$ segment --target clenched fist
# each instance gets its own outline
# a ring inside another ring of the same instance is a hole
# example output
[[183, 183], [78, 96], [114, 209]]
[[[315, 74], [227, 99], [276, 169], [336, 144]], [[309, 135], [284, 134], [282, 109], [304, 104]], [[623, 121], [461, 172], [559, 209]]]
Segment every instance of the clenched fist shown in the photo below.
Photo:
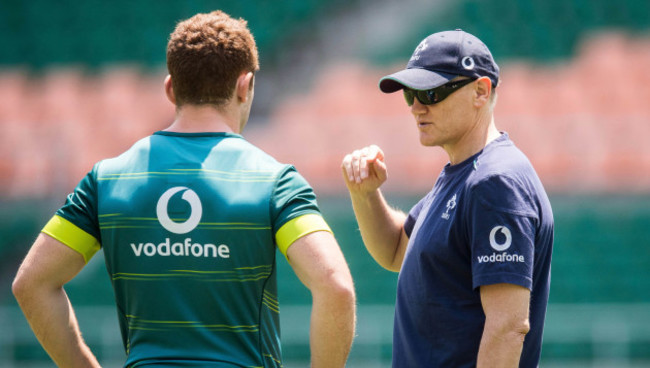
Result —
[[384, 160], [384, 153], [377, 145], [372, 145], [355, 151], [345, 156], [341, 166], [344, 179], [349, 191], [352, 193], [364, 194], [376, 191], [387, 179], [387, 169]]

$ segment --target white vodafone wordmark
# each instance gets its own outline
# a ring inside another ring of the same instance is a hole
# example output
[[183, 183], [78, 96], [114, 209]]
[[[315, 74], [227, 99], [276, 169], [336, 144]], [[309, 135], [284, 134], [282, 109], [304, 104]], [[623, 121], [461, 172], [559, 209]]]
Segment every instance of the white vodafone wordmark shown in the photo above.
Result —
[[[489, 239], [491, 247], [496, 251], [490, 255], [481, 255], [477, 256], [478, 263], [501, 263], [505, 262], [524, 263], [525, 259], [524, 255], [516, 254], [517, 253], [511, 254], [505, 251], [509, 249], [512, 243], [512, 235], [510, 230], [505, 226], [495, 226], [490, 232]], [[501, 243], [497, 241], [496, 237], [499, 232], [505, 237], [505, 241]]]
[[163, 242], [158, 244], [150, 243], [132, 243], [130, 244], [135, 256], [138, 257], [144, 255], [148, 257], [155, 256], [185, 256], [202, 257], [225, 258], [230, 258], [230, 249], [225, 243], [218, 246], [214, 244], [207, 244], [193, 243], [191, 238], [186, 238], [183, 243], [179, 242], [172, 243], [168, 237]]
[[[165, 229], [173, 233], [180, 234], [184, 234], [193, 230], [200, 222], [202, 215], [202, 206], [198, 195], [192, 190], [186, 187], [179, 186], [168, 189], [160, 198], [157, 203], [156, 211], [159, 222]], [[189, 218], [184, 222], [175, 222], [169, 217], [168, 210], [168, 203], [172, 196], [180, 191], [184, 191], [181, 198], [189, 203], [191, 208], [191, 212]]]

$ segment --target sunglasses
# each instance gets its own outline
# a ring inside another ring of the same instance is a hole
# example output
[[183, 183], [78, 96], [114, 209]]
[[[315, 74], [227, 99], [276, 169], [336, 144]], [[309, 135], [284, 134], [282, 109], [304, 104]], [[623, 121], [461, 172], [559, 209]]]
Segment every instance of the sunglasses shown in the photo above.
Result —
[[426, 90], [414, 90], [406, 87], [403, 89], [404, 97], [408, 106], [412, 106], [416, 97], [419, 102], [424, 105], [430, 105], [438, 103], [445, 99], [451, 94], [462, 87], [476, 80], [477, 79], [462, 79], [464, 80], [453, 81], [432, 89]]

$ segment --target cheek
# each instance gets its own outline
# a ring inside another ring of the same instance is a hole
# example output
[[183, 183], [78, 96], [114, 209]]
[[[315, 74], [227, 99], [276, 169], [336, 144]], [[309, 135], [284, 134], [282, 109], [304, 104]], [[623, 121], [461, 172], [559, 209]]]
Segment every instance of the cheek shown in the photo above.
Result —
[[[441, 112], [448, 121], [454, 122], [454, 125], [461, 125], [467, 123], [468, 120], [471, 120], [474, 113], [474, 109], [470, 103], [462, 103], [465, 102], [461, 99], [452, 99], [448, 105], [442, 106]], [[459, 96], [451, 96], [454, 97], [461, 97]]]
[[447, 129], [454, 129], [458, 123], [461, 119], [461, 111], [458, 110], [450, 106], [444, 106], [438, 113], [438, 120], [442, 121]]

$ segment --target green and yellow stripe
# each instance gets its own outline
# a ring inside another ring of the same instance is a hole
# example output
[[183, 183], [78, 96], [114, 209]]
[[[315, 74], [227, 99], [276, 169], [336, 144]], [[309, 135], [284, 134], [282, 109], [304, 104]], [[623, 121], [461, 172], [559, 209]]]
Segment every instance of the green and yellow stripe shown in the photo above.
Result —
[[233, 325], [209, 323], [201, 321], [164, 320], [157, 320], [145, 319], [131, 315], [127, 315], [129, 329], [140, 330], [161, 331], [165, 331], [183, 329], [203, 329], [220, 332], [245, 333], [254, 333], [259, 331], [259, 324], [249, 325]]
[[219, 181], [242, 182], [272, 182], [276, 180], [275, 172], [271, 171], [244, 171], [240, 170], [235, 172], [207, 169], [171, 169], [160, 171], [151, 171], [128, 173], [113, 173], [105, 174], [97, 178], [98, 181], [123, 180], [134, 180], [154, 178], [160, 178], [172, 176], [176, 176], [199, 177]]
[[273, 265], [263, 265], [261, 266], [236, 268], [232, 270], [206, 271], [196, 270], [168, 270], [163, 273], [138, 273], [118, 272], [111, 275], [112, 280], [158, 281], [159, 280], [184, 279], [192, 279], [203, 282], [246, 282], [255, 281], [267, 278], [271, 275], [273, 269]]
[[276, 297], [267, 291], [265, 290], [263, 293], [262, 299], [262, 303], [266, 306], [272, 311], [276, 313], [279, 313], [279, 303]]

